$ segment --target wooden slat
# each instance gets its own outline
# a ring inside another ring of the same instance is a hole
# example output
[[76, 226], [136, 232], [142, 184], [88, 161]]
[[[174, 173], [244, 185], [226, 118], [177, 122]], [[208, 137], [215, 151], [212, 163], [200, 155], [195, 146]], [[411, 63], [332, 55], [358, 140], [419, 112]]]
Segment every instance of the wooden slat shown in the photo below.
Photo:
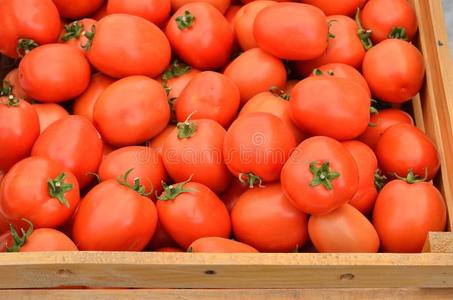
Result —
[[430, 232], [429, 235], [424, 247], [424, 252], [435, 253], [453, 253], [453, 233], [449, 232]]

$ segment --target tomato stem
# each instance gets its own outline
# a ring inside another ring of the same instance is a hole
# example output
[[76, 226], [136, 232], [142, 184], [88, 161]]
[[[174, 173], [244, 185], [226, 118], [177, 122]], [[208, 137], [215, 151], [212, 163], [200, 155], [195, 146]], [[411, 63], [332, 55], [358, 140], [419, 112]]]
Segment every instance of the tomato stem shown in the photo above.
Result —
[[377, 168], [374, 174], [374, 182], [375, 186], [378, 191], [381, 191], [385, 184], [386, 184], [387, 178], [385, 175], [383, 175], [381, 170]]
[[83, 25], [80, 24], [79, 21], [75, 21], [71, 23], [64, 25], [64, 29], [65, 33], [62, 35], [61, 40], [65, 41], [65, 42], [70, 40], [73, 39], [79, 39], [84, 29]]
[[273, 86], [269, 88], [269, 92], [276, 96], [277, 96], [285, 100], [289, 100], [290, 98], [290, 96], [283, 90], [276, 86]]
[[16, 48], [16, 52], [20, 58], [21, 57], [22, 57], [29, 53], [30, 51], [39, 46], [34, 40], [30, 39], [25, 39], [21, 38], [20, 40], [19, 38]]
[[66, 198], [65, 197], [65, 193], [66, 193], [72, 190], [74, 186], [72, 183], [65, 183], [64, 180], [65, 180], [67, 175], [64, 172], [60, 174], [54, 179], [49, 179], [48, 182], [48, 192], [50, 196], [57, 199], [62, 204], [69, 208], [70, 206]]
[[0, 104], [4, 104], [9, 107], [18, 107], [20, 103], [20, 101], [17, 97], [13, 97], [15, 96], [11, 94], [10, 95], [5, 98], [7, 98], [6, 102], [2, 101]]
[[332, 171], [329, 166], [330, 162], [324, 162], [321, 164], [321, 168], [316, 166], [320, 164], [317, 162], [311, 162], [309, 168], [310, 172], [313, 174], [313, 178], [310, 184], [311, 187], [315, 187], [321, 185], [322, 185], [328, 190], [332, 190], [333, 188], [332, 183], [331, 181], [340, 177], [340, 173]]
[[183, 30], [191, 27], [196, 19], [190, 12], [191, 11], [186, 10], [183, 16], [178, 16], [175, 21], [176, 21], [177, 25], [180, 30]]
[[[324, 75], [324, 73], [321, 69], [317, 68], [315, 68], [314, 70], [313, 68], [312, 74], [316, 76], [320, 76]], [[334, 76], [335, 74], [333, 70], [328, 70], [327, 73], [330, 76]]]
[[[263, 188], [266, 186], [262, 185], [262, 179], [258, 176], [257, 176], [253, 173], [249, 172], [251, 173], [240, 173], [238, 177], [240, 182], [244, 184], [248, 184], [249, 188], [254, 188], [256, 183], [257, 185], [258, 183], [258, 187]], [[245, 176], [245, 180], [244, 178]]]
[[83, 34], [88, 40], [85, 45], [82, 45], [81, 43], [81, 47], [86, 51], [87, 51], [91, 48], [93, 41], [94, 38], [96, 33], [96, 26], [92, 24], [91, 31], [84, 31]]
[[370, 30], [365, 30], [362, 25], [360, 18], [360, 8], [357, 8], [357, 11], [355, 16], [355, 20], [357, 24], [358, 28], [358, 35], [365, 49], [366, 50], [367, 50], [373, 47], [373, 44], [370, 38], [372, 31]]
[[392, 30], [388, 36], [391, 39], [399, 39], [407, 41], [408, 39], [406, 32], [406, 29], [403, 27], [393, 27]]
[[171, 65], [166, 69], [161, 78], [165, 82], [166, 82], [170, 79], [177, 77], [179, 77], [187, 73], [191, 70], [190, 66], [184, 63], [183, 63], [176, 59], [174, 59]]
[[184, 122], [178, 122], [176, 128], [177, 126], [178, 131], [177, 136], [179, 139], [191, 138], [196, 131], [197, 129], [197, 124], [193, 122], [190, 121], [191, 117], [198, 111], [193, 111], [187, 118]]
[[166, 201], [173, 200], [180, 194], [194, 191], [191, 189], [186, 189], [184, 188], [185, 184], [186, 184], [192, 180], [193, 175], [191, 175], [187, 180], [178, 184], [174, 185], [168, 185], [164, 182], [162, 180], [162, 184], [164, 191], [165, 195], [163, 196], [157, 196], [157, 199], [161, 201]]
[[121, 185], [129, 188], [136, 192], [140, 195], [145, 197], [149, 196], [153, 193], [154, 189], [152, 184], [150, 180], [149, 182], [151, 188], [150, 192], [146, 192], [146, 188], [140, 183], [140, 178], [136, 177], [135, 179], [134, 177], [134, 185], [132, 185], [128, 182], [128, 178], [130, 174], [134, 169], [135, 168], [130, 168], [132, 169], [127, 170], [125, 174], [122, 177], [120, 176], [117, 177], [117, 182]]
[[6, 251], [9, 252], [19, 252], [22, 246], [24, 246], [27, 241], [28, 237], [32, 234], [33, 230], [33, 224], [28, 220], [24, 218], [22, 220], [30, 225], [26, 233], [23, 228], [21, 228], [22, 238], [21, 236], [20, 238], [18, 233], [12, 224], [9, 224], [11, 233], [13, 240], [13, 244], [12, 246], [7, 248]]
[[409, 170], [407, 175], [405, 178], [400, 176], [395, 172], [393, 173], [396, 178], [400, 180], [404, 181], [410, 184], [418, 183], [427, 181], [428, 175], [428, 168], [425, 168], [425, 174], [423, 178], [418, 178], [420, 177], [419, 175], [414, 173], [413, 170]]
[[3, 86], [0, 90], [0, 96], [8, 96], [12, 95], [13, 86], [7, 81], [5, 81], [3, 82]]

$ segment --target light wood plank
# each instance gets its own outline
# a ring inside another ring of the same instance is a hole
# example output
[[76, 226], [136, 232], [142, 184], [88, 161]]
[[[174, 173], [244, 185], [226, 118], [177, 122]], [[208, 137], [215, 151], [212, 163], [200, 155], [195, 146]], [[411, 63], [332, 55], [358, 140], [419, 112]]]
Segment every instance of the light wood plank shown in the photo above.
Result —
[[449, 232], [430, 232], [427, 240], [424, 247], [424, 252], [437, 253], [453, 253], [453, 233]]

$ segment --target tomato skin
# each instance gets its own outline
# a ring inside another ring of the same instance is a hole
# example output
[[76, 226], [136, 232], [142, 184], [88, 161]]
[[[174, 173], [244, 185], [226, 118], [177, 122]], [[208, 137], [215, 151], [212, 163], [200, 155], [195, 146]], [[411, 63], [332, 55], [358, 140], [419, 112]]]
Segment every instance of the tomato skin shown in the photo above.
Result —
[[308, 240], [307, 225], [307, 215], [296, 209], [284, 195], [281, 187], [279, 183], [274, 183], [262, 188], [251, 189], [242, 194], [233, 209], [231, 214], [233, 230], [235, 238], [240, 241], [249, 245], [261, 252], [290, 252], [305, 245]]
[[349, 204], [344, 204], [330, 213], [318, 216], [311, 216], [308, 222], [308, 230], [310, 238], [317, 250], [322, 253], [374, 253], [378, 252], [380, 243], [378, 234], [368, 219], [359, 211]]
[[[223, 66], [228, 62], [232, 49], [234, 37], [232, 29], [225, 17], [215, 8], [210, 4], [202, 2], [192, 2], [184, 5], [178, 9], [170, 19], [166, 27], [165, 32], [176, 55], [189, 65], [197, 69], [204, 70], [212, 70], [217, 69]], [[196, 18], [189, 28], [179, 29], [175, 18], [183, 16], [185, 11], [188, 11]], [[196, 51], [192, 48], [197, 44]]]
[[62, 164], [65, 168], [73, 173], [77, 178], [80, 188], [87, 186], [93, 179], [93, 176], [88, 174], [96, 172], [101, 161], [102, 155], [103, 143], [98, 133], [95, 128], [86, 118], [79, 116], [69, 116], [52, 123], [38, 138], [33, 147], [31, 155], [46, 157]]
[[40, 124], [40, 131], [41, 133], [50, 125], [56, 121], [57, 121], [70, 115], [62, 106], [54, 103], [42, 103], [40, 104], [32, 104], [38, 115]]
[[19, 69], [15, 68], [8, 73], [3, 80], [4, 85], [6, 83], [12, 86], [12, 94], [16, 97], [27, 101], [28, 97], [22, 87], [20, 83], [19, 76]]
[[162, 131], [156, 136], [147, 143], [148, 146], [156, 151], [160, 154], [162, 154], [162, 150], [165, 142], [169, 136], [173, 133], [173, 131], [176, 127], [175, 125], [171, 124], [170, 124]]
[[[80, 37], [75, 37], [70, 39], [66, 41], [64, 41], [63, 36], [68, 33], [67, 32], [64, 28], [60, 36], [60, 42], [64, 43], [71, 46], [80, 51], [85, 55], [86, 54], [85, 50], [82, 46], [86, 46], [89, 40], [86, 37], [83, 33], [92, 31], [92, 27], [97, 25], [97, 20], [96, 20], [89, 18], [86, 18], [76, 21], [78, 26], [82, 26], [83, 27], [82, 31], [79, 36]], [[74, 23], [69, 23], [68, 26], [70, 26]]]
[[178, 247], [177, 244], [170, 236], [165, 230], [158, 220], [156, 229], [151, 240], [147, 246], [146, 249], [148, 249], [154, 251], [158, 251], [158, 249], [170, 247], [171, 248]]
[[397, 39], [389, 39], [383, 41], [377, 45], [368, 50], [364, 58], [363, 65], [363, 74], [368, 83], [373, 95], [379, 99], [391, 103], [402, 103], [408, 101], [418, 93], [423, 83], [425, 69], [422, 55], [418, 49], [410, 43]]
[[238, 180], [233, 180], [230, 185], [225, 191], [224, 193], [220, 195], [221, 200], [223, 201], [226, 207], [230, 213], [242, 194], [247, 191], [249, 188], [248, 184], [243, 183]]
[[150, 1], [132, 0], [108, 0], [107, 5], [107, 14], [115, 14], [119, 13], [135, 15], [144, 18], [157, 25], [163, 24], [169, 18], [171, 6], [171, 0], [154, 0]]
[[176, 11], [186, 4], [196, 2], [204, 2], [209, 4], [218, 9], [221, 14], [224, 14], [230, 5], [231, 1], [232, 0], [204, 0], [200, 1], [192, 0], [171, 0], [172, 11]]
[[313, 59], [322, 55], [327, 48], [328, 26], [325, 14], [321, 10], [314, 6], [298, 3], [285, 3], [287, 2], [269, 6], [261, 10], [255, 18], [254, 27], [254, 36], [258, 46], [265, 51], [273, 55], [283, 59], [294, 60], [306, 60]]
[[[241, 104], [245, 104], [252, 97], [261, 92], [267, 91], [270, 87], [275, 86], [281, 88], [285, 86], [287, 74], [285, 67], [282, 61], [258, 48], [254, 48], [246, 51], [230, 63], [224, 71], [224, 75], [232, 79], [239, 89], [241, 97]], [[254, 75], [250, 76], [249, 71], [254, 69]]]
[[[294, 151], [283, 168], [281, 175], [281, 182], [284, 193], [289, 199], [295, 207], [308, 214], [319, 215], [327, 213], [350, 201], [359, 188], [359, 177], [358, 168], [353, 157], [349, 152], [346, 147], [339, 142], [331, 138], [322, 136], [316, 136], [304, 140]], [[314, 162], [319, 163], [328, 162], [330, 170], [339, 173], [339, 177], [331, 181], [332, 189], [328, 190], [324, 185], [310, 186], [314, 176], [310, 170], [310, 164]]]
[[[71, 239], [63, 233], [55, 229], [49, 228], [40, 228], [33, 231], [32, 233], [27, 239], [26, 243], [20, 248], [19, 252], [38, 252], [61, 251], [78, 251], [77, 247]], [[11, 232], [7, 232], [0, 237], [0, 252], [6, 252], [8, 248], [13, 245], [13, 240]]]
[[165, 248], [161, 248], [154, 251], [161, 252], [186, 252], [182, 249], [177, 247], [163, 247]]
[[[160, 200], [157, 201], [157, 209], [160, 221], [164, 228], [170, 235], [182, 248], [186, 249], [196, 240], [203, 237], [220, 237], [227, 238], [230, 236], [231, 226], [230, 218], [227, 210], [222, 202], [209, 188], [202, 184], [194, 182], [189, 182], [184, 185], [184, 189], [189, 190], [178, 195], [175, 199], [166, 201]], [[161, 195], [165, 196], [165, 192]]]
[[354, 82], [346, 79], [333, 77], [318, 76], [304, 79], [297, 84], [292, 91], [290, 101], [292, 119], [296, 125], [305, 132], [315, 135], [325, 135], [340, 140], [347, 140], [355, 138], [365, 131], [368, 126], [370, 115], [369, 111], [371, 100], [368, 94]]
[[130, 76], [117, 81], [105, 89], [95, 104], [93, 116], [94, 123], [105, 141], [110, 144], [116, 146], [125, 146], [139, 144], [148, 140], [160, 133], [168, 124], [170, 117], [170, 109], [167, 101], [167, 97], [164, 88], [156, 81], [144, 76]]
[[107, 3], [105, 3], [92, 15], [89, 17], [91, 18], [98, 21], [102, 19], [103, 18], [108, 15], [107, 10]]
[[446, 208], [444, 200], [440, 192], [430, 183], [425, 182], [409, 184], [401, 180], [393, 180], [385, 185], [378, 196], [373, 213], [373, 223], [380, 237], [382, 250], [386, 252], [421, 252], [429, 231], [444, 231], [446, 224]]
[[436, 148], [432, 141], [418, 128], [409, 124], [402, 123], [391, 126], [387, 129], [380, 138], [376, 146], [375, 152], [379, 162], [380, 167], [388, 176], [392, 177], [396, 174], [404, 178], [410, 170], [421, 178], [424, 178], [427, 174], [427, 180], [431, 180], [436, 174], [440, 167], [439, 156]]
[[155, 231], [157, 222], [157, 214], [155, 206], [149, 198], [143, 196], [129, 188], [118, 183], [114, 178], [103, 182], [93, 188], [85, 197], [81, 203], [75, 217], [73, 228], [73, 239], [80, 250], [107, 251], [139, 251], [143, 250], [150, 240]]
[[242, 8], [242, 5], [231, 5], [224, 14], [225, 16], [225, 17], [230, 24], [230, 25], [234, 30], [234, 25], [235, 19], [239, 10]]
[[190, 252], [199, 253], [257, 253], [258, 251], [254, 248], [246, 244], [236, 241], [224, 238], [216, 237], [204, 237], [206, 238], [201, 238], [195, 241], [189, 246]]
[[170, 45], [164, 33], [154, 24], [140, 17], [123, 14], [113, 14], [105, 17], [100, 20], [96, 27], [96, 31], [91, 48], [87, 53], [87, 56], [92, 65], [101, 72], [112, 77], [119, 78], [134, 75], [142, 75], [154, 77], [160, 74], [167, 66], [170, 61], [171, 52]]
[[79, 19], [90, 15], [100, 8], [104, 0], [80, 0], [76, 1], [68, 0], [52, 0], [55, 4], [61, 16], [70, 19]]
[[344, 0], [340, 1], [324, 0], [302, 0], [301, 2], [308, 4], [313, 5], [321, 9], [327, 16], [336, 15], [354, 16], [358, 8], [362, 8], [367, 1], [368, 0]]
[[[200, 71], [196, 69], [191, 68], [191, 70], [184, 74], [178, 77], [174, 77], [168, 80], [167, 79], [166, 85], [170, 90], [168, 94], [168, 98], [170, 99], [174, 98], [178, 98], [182, 92], [188, 84], [194, 77], [200, 73]], [[158, 82], [162, 82], [161, 78]]]

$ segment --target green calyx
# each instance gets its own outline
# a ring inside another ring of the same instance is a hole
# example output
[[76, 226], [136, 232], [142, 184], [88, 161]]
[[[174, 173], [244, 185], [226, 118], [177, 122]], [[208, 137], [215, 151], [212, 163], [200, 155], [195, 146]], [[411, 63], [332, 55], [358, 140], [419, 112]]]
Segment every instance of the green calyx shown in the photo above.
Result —
[[189, 28], [193, 25], [193, 22], [197, 19], [190, 13], [191, 12], [187, 10], [185, 11], [183, 16], [178, 16], [175, 20], [179, 29], [182, 30]]
[[399, 39], [407, 41], [408, 39], [406, 29], [403, 27], [393, 27], [392, 30], [388, 36], [391, 39]]
[[377, 169], [374, 174], [374, 184], [378, 192], [382, 190], [387, 181], [387, 177], [384, 175], [383, 175], [381, 170], [379, 169]]
[[193, 111], [187, 118], [184, 122], [178, 122], [176, 128], [177, 126], [178, 131], [177, 136], [179, 139], [190, 138], [196, 132], [197, 128], [197, 124], [193, 122], [190, 121], [191, 117], [198, 111]]
[[83, 34], [87, 39], [87, 43], [86, 41], [85, 45], [81, 45], [81, 46], [85, 51], [89, 51], [90, 47], [91, 48], [95, 34], [96, 34], [96, 26], [92, 24], [91, 31], [87, 31], [83, 32]]
[[190, 178], [183, 182], [173, 185], [168, 185], [164, 182], [162, 180], [162, 184], [164, 191], [165, 195], [163, 196], [157, 196], [157, 199], [161, 201], [166, 201], [173, 200], [178, 196], [183, 193], [191, 192], [194, 190], [190, 189], [186, 189], [184, 188], [185, 184], [186, 184], [191, 181], [193, 176], [190, 176]]
[[16, 48], [16, 52], [20, 58], [21, 57], [22, 57], [29, 53], [30, 51], [39, 46], [34, 40], [30, 39], [25, 39], [21, 38], [20, 40], [19, 38]]
[[5, 81], [3, 82], [3, 86], [4, 87], [0, 88], [0, 96], [5, 96], [10, 97], [8, 96], [12, 95], [13, 90], [13, 86], [7, 81]]
[[139, 195], [147, 197], [151, 195], [152, 194], [154, 189], [153, 188], [151, 182], [150, 183], [151, 187], [151, 191], [150, 192], [146, 192], [146, 188], [140, 183], [140, 179], [138, 177], [134, 179], [134, 184], [132, 185], [128, 182], [128, 178], [130, 174], [134, 169], [132, 168], [128, 170], [127, 170], [125, 174], [122, 176], [118, 176], [117, 178], [117, 182], [121, 185], [129, 188], [138, 193]]
[[328, 21], [328, 40], [329, 40], [336, 37], [335, 34], [331, 33], [330, 30], [332, 26], [333, 23], [337, 21], [335, 20], [332, 20]]
[[332, 181], [340, 177], [340, 173], [332, 171], [329, 166], [330, 162], [323, 162], [320, 167], [318, 167], [319, 163], [317, 162], [311, 162], [309, 168], [310, 172], [313, 174], [313, 178], [310, 184], [311, 187], [315, 187], [321, 185], [322, 185], [328, 190], [333, 190]]
[[6, 101], [4, 101], [0, 102], [0, 104], [3, 104], [9, 107], [18, 107], [20, 103], [20, 100], [16, 97], [11, 94], [6, 97], [7, 98]]
[[365, 49], [366, 50], [367, 50], [373, 47], [373, 44], [370, 37], [371, 37], [372, 30], [365, 30], [362, 25], [361, 23], [360, 16], [360, 8], [357, 8], [357, 11], [355, 16], [355, 20], [357, 24], [358, 28], [358, 35]]
[[20, 238], [18, 233], [12, 224], [9, 225], [10, 227], [11, 234], [13, 239], [13, 244], [12, 246], [7, 248], [6, 251], [9, 252], [19, 252], [22, 246], [23, 247], [24, 246], [27, 241], [27, 240], [32, 233], [33, 231], [33, 225], [30, 221], [26, 219], [21, 219], [25, 222], [29, 224], [29, 228], [26, 232], [23, 228], [21, 228], [22, 238], [21, 236]]
[[75, 21], [71, 23], [64, 25], [64, 29], [65, 33], [62, 35], [61, 40], [65, 41], [65, 42], [70, 40], [73, 39], [79, 39], [82, 34], [84, 29], [83, 25], [80, 24], [79, 21]]
[[407, 176], [405, 177], [400, 177], [398, 174], [394, 173], [394, 176], [398, 179], [406, 182], [409, 184], [419, 183], [427, 181], [428, 175], [428, 168], [425, 168], [425, 174], [423, 178], [420, 178], [420, 176], [416, 174], [414, 174], [413, 170], [409, 170]]
[[273, 86], [269, 88], [269, 92], [276, 96], [281, 98], [285, 100], [289, 100], [290, 98], [290, 96], [283, 90], [278, 87], [274, 86]]
[[48, 182], [48, 191], [49, 195], [53, 198], [56, 198], [62, 204], [68, 208], [70, 207], [70, 206], [64, 194], [72, 190], [74, 186], [72, 183], [66, 183], [64, 182], [66, 178], [66, 173], [62, 172], [64, 173], [59, 174], [55, 179], [49, 179]]
[[[315, 68], [314, 70], [313, 68], [312, 74], [316, 76], [320, 76], [324, 75], [324, 73], [321, 69], [317, 68]], [[333, 70], [328, 70], [327, 73], [330, 76], [334, 76], [335, 74]]]
[[262, 179], [258, 176], [257, 176], [253, 173], [249, 172], [251, 173], [240, 173], [238, 177], [240, 182], [249, 186], [249, 188], [254, 188], [256, 184], [258, 187], [262, 188], [266, 187], [262, 184]]
[[187, 73], [191, 70], [190, 66], [181, 62], [176, 59], [175, 59], [170, 66], [166, 69], [161, 78], [165, 82], [173, 78], [179, 77]]

